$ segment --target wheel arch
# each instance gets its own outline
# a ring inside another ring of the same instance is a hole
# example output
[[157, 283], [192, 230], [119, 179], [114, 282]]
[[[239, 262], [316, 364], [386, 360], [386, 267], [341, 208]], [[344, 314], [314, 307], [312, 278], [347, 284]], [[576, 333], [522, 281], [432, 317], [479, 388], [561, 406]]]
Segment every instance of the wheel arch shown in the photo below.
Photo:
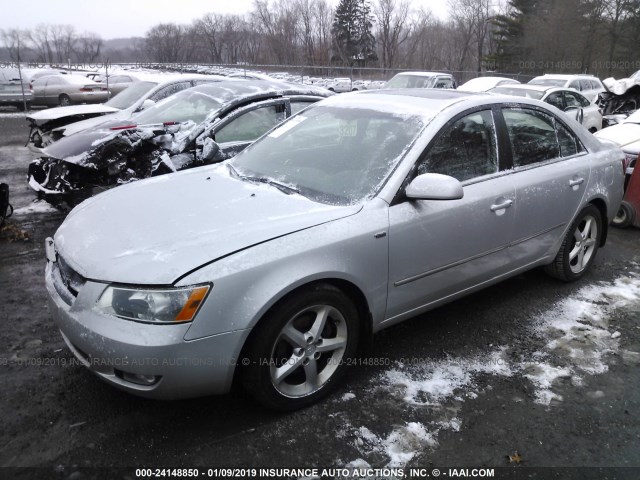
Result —
[[[359, 336], [360, 342], [359, 349], [361, 350], [369, 348], [373, 334], [373, 319], [369, 303], [363, 291], [355, 284], [351, 281], [335, 277], [314, 279], [295, 286], [288, 290], [280, 292], [280, 294], [262, 314], [257, 321], [253, 324], [249, 333], [246, 337], [240, 351], [239, 359], [245, 358], [252, 341], [259, 329], [257, 328], [268, 314], [290, 298], [292, 296], [303, 290], [311, 288], [315, 285], [327, 284], [339, 290], [347, 296], [354, 304], [359, 314]], [[241, 374], [242, 368], [235, 368], [233, 383], [237, 384]]]
[[589, 204], [594, 205], [599, 211], [601, 215], [602, 221], [602, 233], [600, 241], [600, 247], [604, 246], [606, 243], [608, 232], [609, 224], [610, 220], [607, 213], [607, 205], [605, 201], [601, 198], [595, 198], [590, 200]]

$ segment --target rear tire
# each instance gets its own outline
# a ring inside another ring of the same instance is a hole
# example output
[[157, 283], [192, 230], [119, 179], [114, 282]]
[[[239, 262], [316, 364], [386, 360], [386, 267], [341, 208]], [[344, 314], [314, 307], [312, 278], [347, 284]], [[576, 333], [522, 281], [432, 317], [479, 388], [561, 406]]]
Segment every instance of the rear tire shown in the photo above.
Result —
[[580, 278], [588, 271], [594, 260], [601, 241], [602, 231], [602, 221], [600, 211], [593, 205], [587, 205], [578, 215], [568, 230], [558, 253], [553, 262], [544, 269], [550, 275], [561, 280], [568, 282], [574, 281]]
[[269, 311], [256, 327], [245, 350], [246, 354], [241, 363], [249, 363], [240, 373], [244, 388], [258, 401], [269, 408], [280, 411], [291, 411], [305, 407], [328, 395], [338, 384], [344, 375], [348, 360], [356, 355], [359, 331], [359, 314], [352, 301], [340, 290], [328, 284], [320, 283], [291, 294]]
[[612, 225], [618, 228], [626, 228], [632, 225], [635, 219], [636, 212], [633, 206], [627, 202], [623, 200], [616, 215], [612, 221]]
[[59, 97], [59, 106], [68, 106], [72, 104], [71, 100], [69, 96], [65, 94], [61, 94]]

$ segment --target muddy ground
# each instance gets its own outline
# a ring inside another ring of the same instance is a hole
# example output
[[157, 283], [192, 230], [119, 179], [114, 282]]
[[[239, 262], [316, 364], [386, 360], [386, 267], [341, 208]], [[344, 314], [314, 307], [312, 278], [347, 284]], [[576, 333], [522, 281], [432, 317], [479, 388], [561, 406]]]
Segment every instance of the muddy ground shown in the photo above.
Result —
[[[605, 312], [604, 331], [616, 339], [614, 343], [588, 345], [600, 354], [603, 372], [588, 372], [565, 350], [549, 348], [547, 335], [535, 327], [543, 316], [553, 320], [560, 307], [590, 286], [605, 290], [618, 279], [640, 276], [640, 230], [611, 230], [607, 246], [599, 252], [593, 270], [578, 284], [562, 284], [535, 270], [377, 334], [369, 356], [383, 364], [352, 367], [347, 381], [331, 398], [297, 413], [275, 414], [257, 405], [240, 390], [224, 396], [183, 401], [161, 402], [137, 398], [104, 384], [83, 367], [77, 366], [49, 316], [43, 276], [45, 262], [43, 240], [54, 233], [65, 213], [27, 211], [34, 198], [26, 183], [26, 167], [33, 155], [23, 147], [27, 132], [23, 116], [0, 110], [0, 181], [10, 184], [12, 204], [20, 213], [11, 218], [15, 232], [26, 232], [28, 238], [0, 239], [0, 426], [0, 477], [7, 473], [44, 478], [81, 478], [82, 467], [224, 467], [338, 467], [350, 465], [425, 467], [498, 468], [496, 478], [614, 478], [640, 478], [640, 302], [632, 294], [626, 302], [607, 294], [592, 301]], [[437, 371], [450, 369], [459, 359], [462, 365], [459, 375], [471, 375], [448, 393], [436, 392], [427, 384], [413, 397], [408, 390], [416, 384], [390, 381], [392, 371], [417, 381], [431, 379]], [[520, 367], [543, 351], [546, 365], [571, 370], [573, 374], [556, 376], [546, 388]], [[498, 356], [511, 372], [466, 366], [468, 360], [487, 362], [490, 355]], [[583, 470], [539, 470], [543, 467], [591, 467]], [[42, 467], [42, 470], [11, 470], [6, 467]], [[574, 341], [589, 344], [589, 336]], [[539, 400], [546, 391], [548, 403]], [[601, 471], [594, 467], [617, 467]], [[407, 365], [415, 358], [415, 369]]]

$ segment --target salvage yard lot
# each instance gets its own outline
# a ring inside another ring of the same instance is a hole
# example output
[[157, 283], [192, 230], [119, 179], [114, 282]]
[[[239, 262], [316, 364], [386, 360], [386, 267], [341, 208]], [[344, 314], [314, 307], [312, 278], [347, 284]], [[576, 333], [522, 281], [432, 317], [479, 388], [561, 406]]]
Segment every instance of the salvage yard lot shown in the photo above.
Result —
[[[535, 270], [377, 334], [370, 351], [351, 367], [348, 380], [333, 396], [307, 409], [289, 414], [275, 414], [257, 405], [240, 391], [225, 396], [164, 403], [137, 398], [102, 383], [74, 360], [49, 316], [44, 281], [44, 238], [52, 235], [65, 216], [43, 203], [32, 203], [34, 196], [26, 182], [26, 168], [33, 155], [23, 147], [28, 132], [23, 114], [0, 110], [0, 181], [9, 183], [15, 212], [11, 220], [14, 235], [27, 232], [29, 241], [0, 239], [0, 378], [2, 389], [0, 396], [0, 466], [43, 466], [67, 475], [84, 466], [204, 466], [326, 468], [350, 466], [399, 467], [498, 467], [587, 466], [640, 468], [640, 272], [639, 230], [612, 230], [591, 271], [577, 284], [562, 284]], [[522, 463], [508, 461], [518, 451]], [[638, 470], [621, 472], [637, 479]]]

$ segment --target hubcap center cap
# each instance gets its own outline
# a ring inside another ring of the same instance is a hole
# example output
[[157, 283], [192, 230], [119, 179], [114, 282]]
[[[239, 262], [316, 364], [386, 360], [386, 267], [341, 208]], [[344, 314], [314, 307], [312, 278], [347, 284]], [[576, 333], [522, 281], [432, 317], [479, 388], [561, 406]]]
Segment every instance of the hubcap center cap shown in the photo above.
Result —
[[314, 355], [316, 351], [316, 346], [314, 345], [310, 345], [306, 347], [305, 350], [306, 355], [310, 357]]

